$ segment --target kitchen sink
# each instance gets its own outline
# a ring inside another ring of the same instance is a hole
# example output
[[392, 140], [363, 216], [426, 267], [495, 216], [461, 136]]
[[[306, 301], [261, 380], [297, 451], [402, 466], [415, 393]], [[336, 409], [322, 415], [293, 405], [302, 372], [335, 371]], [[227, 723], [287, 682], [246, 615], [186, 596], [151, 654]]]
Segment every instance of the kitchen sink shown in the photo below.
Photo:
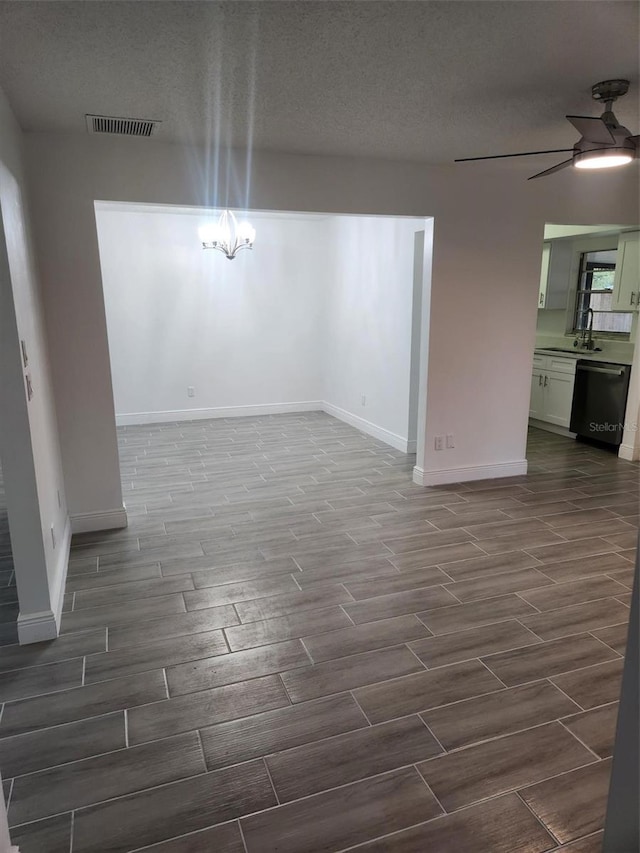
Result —
[[543, 348], [535, 348], [540, 352], [544, 352], [565, 353], [575, 355], [592, 355], [601, 351], [598, 347], [592, 350], [576, 348], [570, 348], [545, 347]]

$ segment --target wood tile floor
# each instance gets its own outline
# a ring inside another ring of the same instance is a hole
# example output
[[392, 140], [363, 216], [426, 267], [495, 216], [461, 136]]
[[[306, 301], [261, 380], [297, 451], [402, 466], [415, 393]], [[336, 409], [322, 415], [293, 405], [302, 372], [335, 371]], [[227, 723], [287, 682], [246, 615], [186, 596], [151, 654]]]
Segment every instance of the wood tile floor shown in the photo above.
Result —
[[120, 429], [122, 474], [130, 523], [127, 530], [74, 538], [61, 637], [51, 644], [0, 647], [0, 758], [13, 836], [22, 853], [338, 853], [540, 853], [553, 850], [584, 853], [599, 851], [624, 648], [638, 520], [638, 467], [603, 451], [546, 433], [530, 433], [529, 476], [428, 490], [411, 484], [412, 459], [321, 413]]

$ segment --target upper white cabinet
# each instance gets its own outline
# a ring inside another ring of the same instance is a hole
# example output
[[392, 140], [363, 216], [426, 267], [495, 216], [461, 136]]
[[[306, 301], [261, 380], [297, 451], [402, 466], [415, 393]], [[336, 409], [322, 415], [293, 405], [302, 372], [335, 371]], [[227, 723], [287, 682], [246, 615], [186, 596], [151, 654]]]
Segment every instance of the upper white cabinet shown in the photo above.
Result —
[[619, 237], [613, 292], [613, 302], [614, 310], [621, 311], [640, 311], [640, 231], [622, 232]]
[[539, 293], [538, 307], [544, 309], [547, 292], [547, 288], [549, 269], [551, 250], [551, 243], [545, 242], [543, 245], [542, 262], [541, 269]]
[[556, 240], [544, 242], [542, 259], [538, 308], [545, 309], [566, 309], [571, 275], [572, 255], [572, 245], [570, 240]]

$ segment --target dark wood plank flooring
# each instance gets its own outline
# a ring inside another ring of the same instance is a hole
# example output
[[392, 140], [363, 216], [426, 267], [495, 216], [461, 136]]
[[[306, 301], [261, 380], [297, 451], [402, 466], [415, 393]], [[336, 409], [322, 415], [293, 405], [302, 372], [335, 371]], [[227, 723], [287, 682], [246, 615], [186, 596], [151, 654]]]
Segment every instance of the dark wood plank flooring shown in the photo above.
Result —
[[[530, 432], [528, 476], [426, 489], [411, 483], [413, 459], [321, 413], [120, 428], [122, 478], [130, 526], [125, 530], [74, 537], [60, 640], [21, 649], [8, 628], [0, 638], [0, 761], [13, 836], [22, 853], [325, 853], [353, 850], [362, 853], [536, 853], [565, 849], [595, 853], [599, 849], [617, 708], [638, 518], [638, 467], [599, 449], [539, 431]], [[8, 531], [0, 518], [0, 573], [8, 624], [16, 618]]]

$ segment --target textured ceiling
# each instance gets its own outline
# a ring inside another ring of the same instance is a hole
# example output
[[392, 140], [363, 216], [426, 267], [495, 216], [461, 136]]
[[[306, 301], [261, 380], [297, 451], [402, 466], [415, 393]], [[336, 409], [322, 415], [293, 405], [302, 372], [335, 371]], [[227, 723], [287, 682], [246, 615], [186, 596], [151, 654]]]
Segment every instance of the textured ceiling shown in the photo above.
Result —
[[85, 132], [85, 112], [162, 120], [157, 139], [229, 144], [288, 152], [366, 156], [448, 163], [455, 157], [572, 146], [577, 134], [563, 117], [565, 113], [598, 114], [598, 106], [590, 98], [590, 84], [612, 77], [627, 77], [634, 88], [616, 109], [620, 120], [638, 133], [639, 23], [637, 2], [586, 0], [539, 0], [412, 2], [354, 2], [302, 0], [275, 2], [88, 2], [0, 2], [0, 81], [25, 131]]

